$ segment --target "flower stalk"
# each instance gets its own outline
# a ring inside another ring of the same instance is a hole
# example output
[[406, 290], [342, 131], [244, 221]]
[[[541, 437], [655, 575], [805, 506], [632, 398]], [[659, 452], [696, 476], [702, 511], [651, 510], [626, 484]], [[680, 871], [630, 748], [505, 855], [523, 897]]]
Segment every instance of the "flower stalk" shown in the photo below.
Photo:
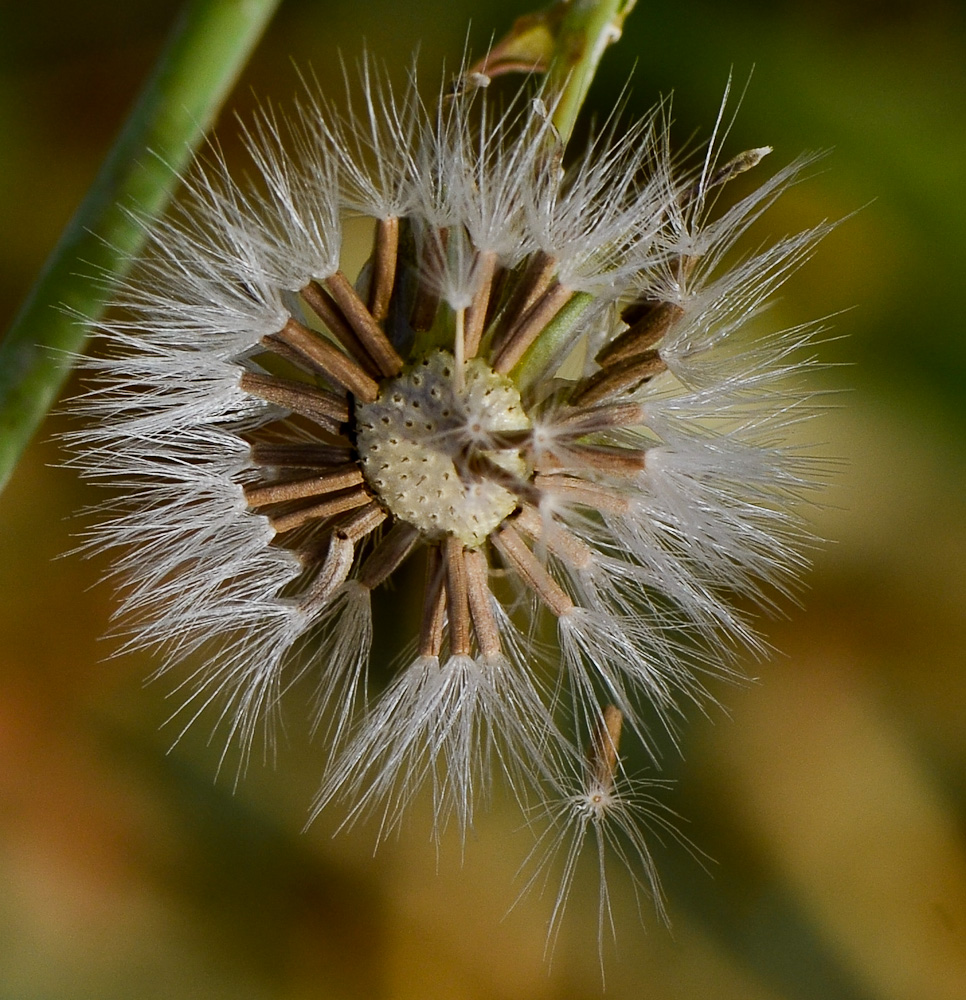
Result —
[[8, 481], [22, 453], [60, 391], [76, 356], [84, 349], [89, 324], [99, 318], [117, 280], [124, 275], [144, 244], [145, 232], [139, 217], [159, 214], [180, 181], [180, 175], [202, 141], [281, 0], [193, 0], [181, 13], [153, 72], [92, 185], [0, 345], [0, 492]]
[[624, 23], [638, 0], [558, 0], [543, 10], [518, 18], [509, 32], [466, 75], [470, 78], [478, 74], [491, 78], [514, 72], [532, 73], [538, 72], [547, 74], [546, 94], [553, 109], [552, 122], [558, 139], [564, 147], [568, 142], [606, 47], [620, 39]]
[[553, 123], [564, 144], [568, 142], [606, 47], [620, 39], [624, 22], [638, 0], [566, 0], [561, 5], [565, 11], [559, 31], [555, 40], [554, 53], [548, 71], [548, 88], [551, 95], [560, 94], [559, 100], [554, 101]]

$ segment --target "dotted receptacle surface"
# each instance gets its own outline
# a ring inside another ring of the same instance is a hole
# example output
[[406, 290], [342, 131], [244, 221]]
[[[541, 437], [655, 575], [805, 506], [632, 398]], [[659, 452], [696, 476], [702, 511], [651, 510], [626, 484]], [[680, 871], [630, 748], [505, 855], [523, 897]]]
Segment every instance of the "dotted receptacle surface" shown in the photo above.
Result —
[[516, 449], [487, 450], [484, 445], [491, 434], [529, 428], [530, 423], [513, 382], [495, 373], [479, 358], [464, 364], [463, 386], [458, 386], [453, 355], [437, 350], [385, 385], [375, 401], [356, 408], [357, 444], [366, 479], [393, 516], [414, 526], [429, 537], [456, 536], [468, 547], [477, 547], [518, 505], [515, 495], [491, 479], [467, 473], [467, 457], [480, 454], [516, 477], [526, 476], [525, 462]]

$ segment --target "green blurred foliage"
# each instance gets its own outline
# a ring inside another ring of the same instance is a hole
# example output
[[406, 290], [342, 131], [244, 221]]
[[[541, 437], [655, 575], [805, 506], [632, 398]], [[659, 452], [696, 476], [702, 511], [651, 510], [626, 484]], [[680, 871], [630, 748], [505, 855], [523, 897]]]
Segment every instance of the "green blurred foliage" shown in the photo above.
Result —
[[[598, 118], [615, 106], [631, 74], [629, 115], [671, 93], [679, 143], [709, 131], [730, 73], [739, 92], [752, 76], [726, 150], [772, 144], [781, 163], [805, 149], [831, 150], [812, 179], [789, 192], [757, 235], [781, 235], [823, 219], [848, 217], [785, 289], [776, 314], [787, 323], [834, 315], [823, 382], [843, 391], [817, 431], [826, 454], [843, 462], [814, 519], [823, 538], [800, 610], [761, 627], [782, 655], [748, 668], [759, 682], [718, 692], [725, 708], [691, 720], [667, 801], [682, 814], [682, 830], [711, 859], [703, 866], [675, 844], [660, 852], [674, 927], [640, 926], [629, 890], [617, 887], [618, 956], [609, 955], [609, 997], [873, 1000], [966, 998], [966, 520], [963, 509], [966, 354], [961, 296], [966, 224], [966, 15], [955, 3], [640, 3], [590, 93]], [[513, 875], [529, 844], [512, 810], [497, 805], [465, 850], [447, 838], [437, 857], [419, 809], [401, 836], [372, 856], [372, 830], [332, 836], [334, 820], [301, 832], [325, 749], [309, 743], [297, 710], [273, 765], [255, 762], [237, 787], [232, 759], [214, 781], [221, 749], [202, 721], [178, 743], [170, 679], [141, 687], [153, 664], [146, 656], [106, 658], [111, 596], [104, 559], [56, 558], [73, 546], [71, 514], [97, 499], [64, 468], [54, 436], [69, 423], [57, 415], [24, 461], [0, 507], [0, 1000], [151, 998], [574, 998], [599, 995], [593, 871], [583, 873], [550, 971], [541, 954], [551, 899], [532, 898], [501, 919], [514, 896]], [[171, 4], [40, 1], [0, 5], [0, 325], [5, 326], [87, 186], [161, 44]], [[457, 63], [466, 42], [478, 53], [525, 8], [506, 2], [347, 3], [287, 0], [231, 103], [244, 116], [259, 95], [283, 104], [299, 89], [296, 68], [311, 65], [327, 90], [339, 82], [338, 50], [353, 58], [363, 45], [393, 64], [405, 63], [418, 44], [422, 66]], [[230, 152], [235, 143], [229, 111], [218, 134]]]

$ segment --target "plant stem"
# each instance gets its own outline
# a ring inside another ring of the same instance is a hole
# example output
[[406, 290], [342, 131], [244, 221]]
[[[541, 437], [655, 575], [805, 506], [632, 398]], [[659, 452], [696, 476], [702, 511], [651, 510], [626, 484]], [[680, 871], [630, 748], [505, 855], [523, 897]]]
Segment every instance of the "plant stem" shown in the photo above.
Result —
[[578, 292], [573, 295], [567, 303], [547, 325], [512, 371], [510, 376], [521, 392], [527, 391], [539, 378], [547, 376], [549, 367], [554, 360], [560, 361], [559, 354], [564, 345], [571, 339], [573, 331], [583, 314], [593, 301], [593, 296], [584, 292]]
[[99, 316], [115, 282], [122, 276], [143, 242], [143, 227], [136, 217], [155, 215], [166, 205], [181, 172], [207, 131], [281, 0], [194, 0], [183, 10], [153, 71], [92, 186], [45, 265], [40, 276], [0, 346], [0, 492], [5, 486], [20, 456], [61, 389], [76, 355], [83, 349], [89, 323]]
[[620, 38], [624, 21], [636, 4], [636, 0], [557, 0], [552, 5], [539, 11], [517, 18], [510, 31], [469, 71], [482, 73], [491, 78], [514, 72], [547, 72], [549, 86], [547, 94], [555, 103], [553, 123], [564, 146], [568, 142], [605, 48]]
[[556, 35], [553, 54], [548, 73], [551, 94], [561, 93], [554, 112], [553, 121], [564, 145], [568, 141], [604, 51], [611, 44], [620, 38], [624, 21], [635, 5], [636, 0], [563, 0], [564, 16]]
[[[554, 108], [553, 123], [559, 139], [558, 154], [567, 144], [605, 49], [621, 37], [624, 22], [635, 6], [637, 0], [558, 0], [553, 5], [538, 12], [518, 18], [511, 29], [473, 69], [493, 77], [514, 72], [545, 71], [547, 76], [547, 97]], [[568, 303], [546, 327], [511, 371], [511, 377], [523, 391], [544, 374], [592, 300], [590, 294], [578, 293]]]

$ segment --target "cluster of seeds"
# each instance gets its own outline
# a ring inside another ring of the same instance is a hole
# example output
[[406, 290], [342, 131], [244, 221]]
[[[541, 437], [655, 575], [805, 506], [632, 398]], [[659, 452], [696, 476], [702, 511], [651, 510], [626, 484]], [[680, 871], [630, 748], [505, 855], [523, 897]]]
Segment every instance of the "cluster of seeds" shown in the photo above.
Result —
[[[420, 647], [420, 655], [438, 655], [446, 634], [452, 655], [501, 652], [486, 580], [486, 560], [492, 552], [557, 615], [572, 613], [574, 602], [532, 551], [536, 543], [575, 570], [590, 568], [594, 553], [568, 529], [562, 512], [572, 509], [628, 514], [632, 505], [625, 493], [645, 467], [645, 449], [601, 442], [606, 433], [643, 424], [644, 408], [623, 398], [667, 368], [654, 348], [680, 309], [633, 307], [642, 316], [597, 355], [601, 368], [567, 387], [532, 421], [508, 372], [575, 293], [562, 294], [552, 276], [555, 261], [544, 255], [502, 281], [508, 306], [494, 308], [479, 291], [473, 304], [481, 316], [492, 309], [497, 318], [477, 343], [490, 357], [470, 356], [465, 340], [450, 351], [435, 348], [405, 365], [372, 313], [372, 300], [379, 294], [387, 301], [385, 323], [393, 316], [396, 277], [364, 300], [341, 275], [300, 289], [303, 311], [312, 315], [308, 325], [290, 316], [279, 331], [260, 339], [268, 356], [254, 354], [258, 369], [242, 373], [241, 389], [286, 412], [270, 444], [253, 443], [253, 464], [263, 470], [244, 490], [249, 506], [267, 516], [279, 543], [299, 553], [307, 580], [297, 600], [316, 609], [325, 605], [353, 573], [368, 591], [385, 581], [420, 543], [435, 548], [434, 565]], [[290, 429], [308, 426], [313, 443], [276, 441], [291, 417]], [[373, 252], [388, 254], [399, 269], [410, 267], [382, 233]], [[354, 555], [377, 530], [390, 528], [359, 562]], [[437, 323], [416, 291], [426, 328]], [[382, 261], [375, 259], [376, 273], [387, 273]]]
[[[134, 645], [161, 645], [170, 663], [201, 653], [193, 704], [222, 700], [222, 716], [246, 748], [294, 678], [313, 676], [329, 754], [316, 811], [341, 798], [351, 818], [375, 808], [391, 826], [419, 786], [432, 784], [440, 824], [452, 811], [465, 828], [495, 766], [524, 800], [528, 786], [563, 799], [580, 832], [615, 815], [655, 889], [646, 845], [634, 834], [616, 740], [629, 729], [652, 751], [647, 726], [654, 720], [672, 730], [680, 696], [702, 698], [706, 673], [731, 671], [729, 648], [757, 643], [731, 596], [765, 601], [799, 564], [804, 533], [795, 510], [812, 481], [810, 465], [782, 439], [810, 410], [810, 391], [794, 384], [807, 328], [742, 342], [742, 331], [827, 227], [792, 236], [725, 267], [734, 243], [802, 170], [794, 163], [713, 217], [714, 201], [729, 180], [760, 162], [764, 148], [717, 166], [715, 143], [692, 168], [675, 165], [659, 112], [621, 133], [606, 132], [569, 166], [542, 99], [522, 97], [500, 114], [473, 88], [442, 96], [432, 112], [410, 87], [399, 98], [365, 66], [362, 110], [343, 113], [312, 99], [288, 132], [267, 112], [247, 135], [260, 183], [242, 189], [218, 158], [188, 177], [180, 204], [146, 231], [152, 248], [119, 296], [125, 311], [102, 325], [113, 350], [96, 364], [106, 379], [84, 404], [103, 421], [84, 433], [80, 463], [95, 477], [127, 484], [126, 508], [99, 529], [102, 541], [131, 548], [120, 558]], [[365, 696], [373, 626], [370, 595], [418, 551], [424, 563], [423, 619], [412, 628], [416, 648], [373, 704]], [[371, 259], [357, 279], [343, 273], [341, 217], [349, 210], [375, 220]], [[533, 668], [547, 656], [535, 624], [543, 608], [557, 621], [558, 664], [549, 675]]]

